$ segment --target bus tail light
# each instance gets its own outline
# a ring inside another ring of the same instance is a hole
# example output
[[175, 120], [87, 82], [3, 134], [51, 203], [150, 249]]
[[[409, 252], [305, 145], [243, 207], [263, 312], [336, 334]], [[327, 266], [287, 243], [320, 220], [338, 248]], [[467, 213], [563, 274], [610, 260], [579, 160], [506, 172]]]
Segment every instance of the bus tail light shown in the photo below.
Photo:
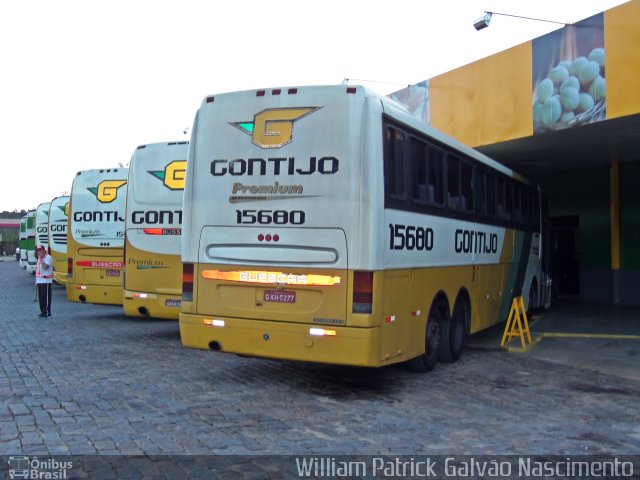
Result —
[[73, 275], [73, 258], [69, 257], [68, 256], [67, 263], [67, 274], [70, 279]]
[[193, 302], [193, 294], [194, 272], [194, 267], [193, 263], [183, 263], [183, 269], [182, 292], [182, 301]]
[[373, 287], [373, 272], [354, 271], [353, 296], [353, 307], [352, 309], [353, 313], [372, 313]]
[[314, 336], [336, 336], [336, 330], [317, 328], [310, 328], [309, 333]]

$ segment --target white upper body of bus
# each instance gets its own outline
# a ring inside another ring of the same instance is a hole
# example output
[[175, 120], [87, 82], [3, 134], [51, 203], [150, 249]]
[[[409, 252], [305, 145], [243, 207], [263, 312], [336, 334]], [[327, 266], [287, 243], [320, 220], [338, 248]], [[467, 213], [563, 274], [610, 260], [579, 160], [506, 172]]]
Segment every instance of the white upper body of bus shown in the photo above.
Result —
[[40, 203], [36, 209], [35, 221], [36, 237], [36, 248], [43, 246], [48, 252], [49, 242], [48, 234], [49, 230], [49, 212], [50, 202]]
[[49, 219], [48, 240], [51, 251], [63, 254], [67, 254], [67, 233], [68, 211], [69, 196], [64, 195], [56, 197], [50, 202], [49, 215]]
[[70, 223], [71, 231], [67, 233], [78, 243], [90, 247], [124, 247], [124, 236], [126, 188], [128, 173], [128, 168], [112, 168], [110, 169], [95, 169], [78, 172], [73, 182], [70, 201]]
[[[388, 247], [392, 225], [422, 221], [414, 214], [385, 208], [383, 156], [383, 119], [399, 122], [508, 177], [516, 176], [511, 170], [416, 120], [399, 104], [359, 86], [313, 86], [244, 91], [205, 97], [194, 122], [188, 164], [183, 225], [182, 258], [183, 262], [241, 265], [272, 265], [296, 267], [367, 270], [439, 265], [469, 264], [473, 260], [482, 263], [497, 263], [502, 245], [482, 252], [470, 252], [465, 256], [455, 251], [454, 232], [464, 229], [464, 223], [437, 216], [429, 223], [422, 226], [422, 248], [409, 253]], [[490, 225], [486, 230], [487, 237], [505, 229]]]
[[126, 240], [132, 246], [140, 250], [160, 254], [180, 255], [180, 242], [184, 183], [187, 157], [188, 141], [155, 143], [139, 146], [134, 153], [129, 165], [129, 176], [127, 189], [126, 216]]

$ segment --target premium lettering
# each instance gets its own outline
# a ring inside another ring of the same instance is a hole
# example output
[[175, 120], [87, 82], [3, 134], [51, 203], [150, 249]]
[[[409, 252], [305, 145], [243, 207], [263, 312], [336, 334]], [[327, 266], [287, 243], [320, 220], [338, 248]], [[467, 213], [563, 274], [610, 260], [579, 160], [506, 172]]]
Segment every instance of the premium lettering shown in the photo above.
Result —
[[273, 184], [267, 185], [246, 185], [237, 182], [233, 184], [232, 191], [233, 194], [239, 193], [244, 194], [249, 193], [253, 195], [258, 194], [303, 194], [303, 185], [280, 185], [278, 181]]

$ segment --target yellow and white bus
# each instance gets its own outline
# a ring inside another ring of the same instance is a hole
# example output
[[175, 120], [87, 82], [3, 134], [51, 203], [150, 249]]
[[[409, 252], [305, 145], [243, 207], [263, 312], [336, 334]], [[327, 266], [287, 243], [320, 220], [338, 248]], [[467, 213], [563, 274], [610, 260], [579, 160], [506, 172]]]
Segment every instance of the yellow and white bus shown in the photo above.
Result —
[[49, 229], [49, 212], [50, 202], [45, 202], [38, 205], [35, 215], [35, 228], [36, 232], [35, 241], [36, 249], [40, 246], [44, 247], [46, 251], [49, 251], [49, 237], [48, 233]]
[[372, 367], [404, 362], [414, 371], [429, 371], [439, 361], [455, 361], [460, 356], [464, 337], [506, 320], [513, 297], [523, 292], [527, 305], [542, 306], [549, 302], [550, 282], [543, 260], [541, 193], [536, 187], [511, 170], [414, 119], [401, 105], [358, 86], [321, 86], [246, 91], [205, 97], [193, 123], [185, 184], [182, 252], [183, 268], [183, 295], [180, 329], [183, 346], [262, 357]]
[[35, 217], [36, 211], [34, 210], [27, 211], [26, 220], [26, 247], [25, 254], [26, 268], [27, 272], [34, 275], [36, 270], [37, 260], [35, 255], [36, 239]]
[[67, 236], [68, 220], [69, 196], [63, 195], [51, 199], [49, 212], [48, 240], [50, 253], [53, 259], [53, 278], [56, 283], [62, 285], [66, 285], [67, 271], [68, 267], [67, 262]]
[[20, 219], [19, 235], [18, 239], [18, 245], [20, 250], [19, 257], [19, 264], [20, 268], [25, 269], [27, 268], [27, 234], [26, 230], [27, 222], [27, 214]]
[[68, 219], [68, 269], [66, 291], [68, 300], [76, 302], [102, 304], [122, 305], [122, 282], [126, 190], [128, 168], [113, 168], [81, 171], [77, 173], [72, 186]]
[[125, 315], [129, 316], [178, 319], [181, 303], [182, 264], [180, 259], [182, 208], [188, 141], [149, 144], [138, 146], [130, 162], [126, 204], [124, 288], [123, 306]]

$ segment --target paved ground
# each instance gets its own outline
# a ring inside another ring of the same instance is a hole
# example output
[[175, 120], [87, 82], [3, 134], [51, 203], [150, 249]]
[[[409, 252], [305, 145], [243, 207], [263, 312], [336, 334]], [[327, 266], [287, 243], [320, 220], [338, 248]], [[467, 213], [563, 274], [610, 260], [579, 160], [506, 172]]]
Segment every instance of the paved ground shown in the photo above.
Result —
[[[263, 360], [182, 348], [177, 322], [130, 319], [123, 316], [119, 307], [67, 303], [63, 287], [54, 286], [53, 319], [37, 319], [37, 304], [33, 302], [33, 278], [18, 268], [17, 262], [0, 262], [0, 454], [52, 455], [277, 454], [323, 455], [348, 454], [495, 454], [637, 454], [640, 450], [640, 380], [565, 364], [529, 354], [515, 354], [488, 348], [466, 348], [459, 363], [438, 365], [429, 375], [413, 374], [399, 367], [372, 370]], [[597, 357], [600, 351], [587, 347], [587, 352]]]

